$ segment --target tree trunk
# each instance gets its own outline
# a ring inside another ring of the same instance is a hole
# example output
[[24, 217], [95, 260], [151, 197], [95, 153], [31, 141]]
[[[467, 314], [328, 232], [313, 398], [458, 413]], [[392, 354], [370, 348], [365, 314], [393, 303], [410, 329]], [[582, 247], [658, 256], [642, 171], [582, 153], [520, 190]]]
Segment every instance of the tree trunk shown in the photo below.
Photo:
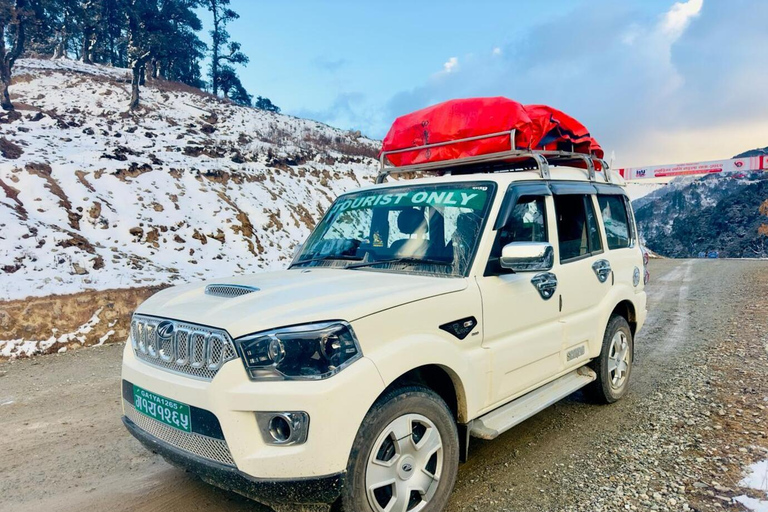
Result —
[[65, 10], [64, 18], [61, 29], [57, 31], [57, 38], [58, 42], [54, 50], [53, 59], [60, 59], [66, 57], [68, 41], [69, 39], [68, 31], [68, 27], [70, 22], [68, 11]]
[[64, 57], [65, 53], [64, 48], [66, 43], [62, 40], [60, 40], [55, 47], [53, 57], [53, 59], [60, 59]]
[[93, 51], [95, 44], [95, 37], [93, 29], [88, 29], [84, 34], [82, 57], [82, 62], [86, 64], [93, 64]]
[[25, 20], [23, 14], [26, 7], [26, 0], [16, 0], [15, 6], [12, 12], [12, 19], [17, 25], [16, 36], [10, 49], [6, 51], [5, 41], [6, 37], [4, 25], [0, 25], [0, 107], [4, 110], [13, 110], [8, 89], [12, 78], [12, 67], [15, 62], [21, 55], [25, 41]]
[[140, 100], [140, 94], [139, 94], [141, 78], [141, 67], [137, 59], [132, 66], [131, 98], [129, 105], [129, 110], [136, 110], [139, 108]]
[[145, 64], [151, 53], [147, 52], [141, 56], [137, 57], [131, 65], [132, 72], [131, 93], [131, 99], [129, 105], [129, 109], [133, 111], [138, 110], [140, 103], [140, 87], [144, 70]]
[[211, 74], [211, 82], [212, 94], [217, 97], [218, 94], [219, 80], [219, 58], [221, 43], [221, 30], [218, 6], [216, 2], [211, 2], [210, 8], [212, 12], [213, 18], [212, 43]]
[[65, 32], [59, 35], [58, 42], [54, 50], [53, 59], [60, 59], [66, 57], [66, 50], [68, 42], [68, 38]]
[[156, 63], [155, 59], [149, 59], [145, 67], [145, 79], [151, 79], [155, 78], [156, 67]]
[[0, 107], [4, 110], [9, 111], [14, 109], [13, 105], [10, 99], [8, 88], [10, 84], [4, 79], [0, 81]]

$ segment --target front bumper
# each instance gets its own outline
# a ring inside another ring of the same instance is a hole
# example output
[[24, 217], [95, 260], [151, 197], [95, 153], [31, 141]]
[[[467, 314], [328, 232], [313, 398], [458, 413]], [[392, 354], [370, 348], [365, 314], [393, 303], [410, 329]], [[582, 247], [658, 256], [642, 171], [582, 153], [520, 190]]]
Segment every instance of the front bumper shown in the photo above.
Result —
[[[385, 387], [382, 378], [371, 360], [364, 357], [330, 378], [316, 381], [250, 381], [240, 359], [227, 362], [210, 382], [173, 373], [146, 363], [136, 358], [128, 343], [123, 356], [122, 379], [135, 385], [168, 398], [208, 412], [216, 418], [222, 436], [201, 432], [205, 439], [176, 439], [141, 424], [139, 416], [132, 422], [146, 433], [176, 448], [194, 447], [197, 451], [187, 450], [190, 455], [205, 455], [214, 462], [227, 461], [229, 467], [251, 479], [288, 481], [325, 478], [345, 471], [354, 439], [368, 410]], [[310, 416], [306, 443], [282, 446], [265, 443], [254, 412], [302, 411]], [[123, 414], [132, 418], [131, 402], [123, 400]], [[216, 441], [210, 438], [221, 438], [228, 454], [221, 450]]]
[[175, 447], [158, 439], [140, 428], [130, 419], [123, 415], [123, 423], [132, 435], [138, 439], [146, 448], [160, 455], [170, 463], [199, 476], [203, 481], [226, 490], [232, 491], [254, 500], [266, 503], [331, 503], [337, 499], [341, 489], [343, 473], [321, 477], [296, 479], [261, 479], [252, 477], [232, 467], [211, 461]]

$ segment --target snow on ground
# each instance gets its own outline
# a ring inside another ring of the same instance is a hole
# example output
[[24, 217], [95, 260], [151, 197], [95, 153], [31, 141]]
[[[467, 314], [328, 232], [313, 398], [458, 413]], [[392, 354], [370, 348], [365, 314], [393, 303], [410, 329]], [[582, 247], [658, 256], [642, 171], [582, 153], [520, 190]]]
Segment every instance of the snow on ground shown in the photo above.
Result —
[[127, 70], [63, 60], [54, 61], [23, 59], [16, 64], [11, 92], [21, 117], [0, 116], [0, 300], [100, 289], [175, 283], [283, 267], [296, 247], [336, 195], [371, 181], [377, 171], [375, 141], [316, 122], [230, 104], [180, 84], [156, 81], [141, 89], [143, 109], [137, 114], [125, 112], [131, 90]]
[[764, 494], [765, 499], [758, 499], [743, 495], [735, 498], [735, 500], [742, 504], [746, 509], [756, 512], [768, 512], [768, 459], [752, 464], [749, 469], [747, 475], [743, 480], [739, 482], [740, 486], [745, 487], [759, 491]]

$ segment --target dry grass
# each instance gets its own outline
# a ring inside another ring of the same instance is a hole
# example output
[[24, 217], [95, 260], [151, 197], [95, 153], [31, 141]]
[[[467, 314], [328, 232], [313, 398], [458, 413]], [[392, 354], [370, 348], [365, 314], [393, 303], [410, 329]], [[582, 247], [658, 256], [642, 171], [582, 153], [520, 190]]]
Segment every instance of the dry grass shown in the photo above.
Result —
[[55, 295], [39, 298], [30, 298], [12, 301], [0, 302], [0, 331], [4, 340], [22, 339], [27, 340], [45, 340], [53, 336], [60, 336], [67, 333], [75, 332], [99, 310], [99, 322], [92, 331], [86, 334], [84, 342], [75, 341], [68, 344], [56, 343], [47, 349], [44, 353], [54, 353], [63, 347], [74, 348], [98, 344], [100, 339], [111, 330], [115, 332], [108, 338], [107, 343], [121, 342], [127, 339], [131, 315], [138, 305], [164, 287], [144, 287], [142, 288], [120, 289], [100, 291], [87, 291], [69, 295]]

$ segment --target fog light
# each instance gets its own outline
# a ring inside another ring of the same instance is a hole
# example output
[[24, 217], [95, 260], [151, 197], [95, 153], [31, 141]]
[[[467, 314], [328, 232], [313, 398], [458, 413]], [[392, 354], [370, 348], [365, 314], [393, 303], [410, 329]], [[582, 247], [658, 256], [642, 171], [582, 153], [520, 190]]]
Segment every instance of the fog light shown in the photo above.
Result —
[[291, 445], [306, 443], [308, 433], [309, 417], [307, 413], [303, 412], [257, 412], [256, 417], [258, 425], [265, 443], [273, 445]]
[[291, 437], [292, 431], [291, 427], [287, 419], [283, 416], [279, 415], [273, 417], [269, 422], [269, 433], [275, 441], [281, 444], [287, 442], [290, 437]]

